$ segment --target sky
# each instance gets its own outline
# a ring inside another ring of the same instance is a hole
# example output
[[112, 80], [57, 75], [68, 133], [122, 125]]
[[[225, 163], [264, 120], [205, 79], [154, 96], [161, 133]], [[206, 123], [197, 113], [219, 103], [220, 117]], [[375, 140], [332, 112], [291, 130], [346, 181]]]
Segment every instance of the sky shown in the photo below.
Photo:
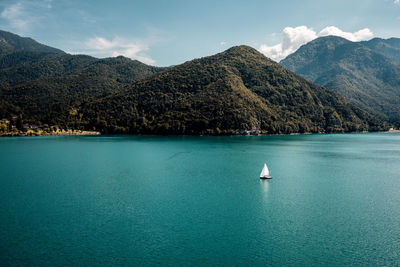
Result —
[[151, 65], [162, 66], [176, 65], [192, 59], [211, 55], [225, 50], [236, 45], [250, 45], [274, 60], [278, 61], [297, 50], [300, 46], [320, 36], [333, 35], [341, 36], [353, 41], [367, 40], [376, 37], [386, 38], [393, 37], [400, 37], [400, 0], [305, 0], [301, 1], [287, 0], [201, 0], [197, 1], [187, 0], [133, 0], [129, 1], [109, 0], [0, 0], [0, 29], [12, 32], [25, 37], [30, 37], [41, 43], [58, 48], [73, 54], [86, 54], [101, 58], [122, 55]]

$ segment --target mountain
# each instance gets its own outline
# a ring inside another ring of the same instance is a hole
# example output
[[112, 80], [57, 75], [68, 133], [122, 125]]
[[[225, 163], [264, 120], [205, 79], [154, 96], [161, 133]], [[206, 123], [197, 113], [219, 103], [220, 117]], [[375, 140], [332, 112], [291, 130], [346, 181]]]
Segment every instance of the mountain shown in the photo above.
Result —
[[[155, 72], [163, 70], [164, 68], [150, 66], [136, 60], [132, 60], [121, 56], [114, 58], [98, 59], [90, 56], [82, 55], [58, 54], [54, 54], [23, 52], [16, 52], [0, 58], [0, 84], [16, 85], [25, 82], [48, 78], [63, 77], [74, 75], [78, 75], [81, 73], [89, 73], [93, 72], [93, 75], [97, 75], [98, 69], [104, 67], [119, 75], [119, 80], [127, 83], [135, 81], [145, 77]], [[21, 59], [22, 54], [24, 59]]]
[[54, 48], [41, 44], [30, 38], [22, 37], [12, 33], [0, 30], [0, 54], [6, 54], [18, 51], [42, 52], [47, 53], [64, 53], [63, 51], [58, 49]]
[[0, 104], [0, 118], [8, 117], [12, 114], [23, 114], [26, 120], [32, 122], [39, 122], [44, 121], [51, 123], [62, 120], [70, 110], [81, 103], [110, 92], [121, 90], [124, 86], [135, 82], [165, 69], [158, 67], [149, 66], [136, 60], [132, 60], [121, 56], [114, 58], [99, 59], [84, 55], [72, 55], [65, 53], [60, 50], [40, 44], [29, 38], [23, 38], [7, 32], [1, 32], [2, 44], [8, 44], [8, 52], [0, 55], [0, 96], [2, 100]]
[[75, 56], [67, 54], [58, 54], [43, 52], [18, 51], [0, 57], [0, 84], [15, 85], [23, 82], [32, 81], [42, 78], [59, 77], [76, 73], [83, 70], [98, 59], [92, 58], [94, 57], [79, 55]]
[[385, 39], [379, 38], [375, 38], [368, 41], [364, 41], [359, 43], [377, 52], [379, 52], [390, 58], [390, 59], [399, 64], [400, 64], [400, 38], [393, 38]]
[[96, 130], [106, 133], [163, 134], [240, 134], [246, 132], [278, 133], [313, 132], [338, 132], [376, 130], [382, 130], [387, 126], [366, 112], [350, 104], [341, 96], [330, 90], [312, 83], [289, 71], [248, 46], [238, 46], [216, 55], [190, 61], [180, 65], [168, 68], [161, 68], [146, 65], [138, 61], [122, 57], [99, 59], [83, 55], [71, 55], [49, 48], [29, 39], [7, 34], [2, 37], [8, 45], [7, 52], [0, 53], [0, 117], [5, 118], [17, 116], [25, 122], [54, 125], [65, 128]]
[[[3, 88], [0, 92], [0, 96], [6, 101], [16, 107], [14, 113], [20, 112], [24, 114], [25, 119], [33, 122], [38, 121], [53, 124], [62, 124], [63, 121], [67, 121], [70, 111], [74, 111], [80, 104], [91, 100], [109, 93], [121, 90], [124, 86], [128, 85], [162, 70], [163, 68], [149, 66], [138, 61], [132, 60], [122, 57], [117, 58], [97, 59], [92, 58], [89, 64], [81, 69], [67, 72], [70, 74], [63, 76], [54, 76], [46, 77], [30, 81], [19, 83], [15, 85]], [[77, 56], [66, 55], [62, 57], [69, 57], [73, 60], [77, 59]], [[66, 68], [59, 68], [64, 71]]]
[[343, 97], [330, 90], [312, 83], [291, 72], [264, 56], [256, 50], [247, 46], [237, 46], [216, 55], [190, 61], [166, 70], [132, 84], [123, 90], [84, 104], [79, 109], [82, 113], [81, 121], [86, 122], [86, 127], [110, 133], [159, 134], [237, 134], [247, 131], [258, 131], [265, 133], [328, 132], [375, 130], [383, 129], [383, 125], [374, 117], [347, 102]]
[[[364, 42], [359, 43], [349, 41], [340, 37], [331, 36], [316, 39], [302, 46], [295, 52], [280, 62], [281, 65], [298, 74], [316, 83], [334, 90], [339, 93], [352, 103], [376, 116], [381, 119], [394, 123], [400, 121], [400, 66], [380, 51], [376, 51], [368, 47], [378, 47], [379, 39], [369, 41], [367, 47]], [[394, 47], [390, 53], [395, 53]]]

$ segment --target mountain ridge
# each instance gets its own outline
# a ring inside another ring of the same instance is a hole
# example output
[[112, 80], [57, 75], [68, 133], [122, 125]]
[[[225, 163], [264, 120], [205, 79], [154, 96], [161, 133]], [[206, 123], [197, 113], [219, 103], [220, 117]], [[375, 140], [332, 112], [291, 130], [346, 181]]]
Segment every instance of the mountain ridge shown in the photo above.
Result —
[[[371, 116], [347, 103], [343, 98], [332, 91], [313, 84], [285, 69], [256, 50], [247, 46], [237, 46], [215, 55], [192, 60], [151, 76], [125, 88], [126, 89], [84, 106], [84, 118], [103, 118], [102, 122], [88, 122], [97, 129], [105, 129], [105, 132], [114, 132], [142, 134], [238, 134], [243, 130], [258, 130], [263, 133], [326, 132], [366, 130], [370, 127], [378, 127], [379, 122]], [[366, 119], [371, 121], [370, 125], [362, 121]]]
[[[340, 37], [331, 36], [316, 39], [300, 47], [297, 51], [280, 62], [281, 65], [314, 82], [332, 89], [338, 92], [346, 98], [352, 103], [389, 122], [398, 122], [400, 119], [400, 110], [398, 106], [400, 103], [400, 66], [380, 51], [375, 51], [364, 44], [364, 42], [352, 42]], [[375, 42], [373, 38], [371, 41]]]
[[390, 58], [395, 62], [399, 64], [400, 64], [400, 38], [397, 38], [393, 37], [391, 38], [386, 39], [380, 38], [374, 38], [368, 41], [363, 41], [359, 43], [363, 45], [364, 45], [375, 51], [379, 52]]
[[31, 51], [14, 51], [0, 57], [0, 116], [17, 115], [25, 121], [33, 123], [44, 123], [65, 128], [100, 131], [104, 133], [224, 135], [233, 135], [251, 132], [273, 134], [305, 132], [339, 132], [381, 130], [388, 127], [366, 112], [348, 103], [343, 97], [332, 91], [312, 83], [284, 68], [249, 46], [236, 46], [218, 54], [189, 61], [183, 64], [167, 68], [154, 67], [122, 57], [103, 59], [98, 59], [82, 55], [75, 56], [64, 53], [55, 53]]
[[4, 54], [13, 52], [18, 51], [43, 52], [52, 53], [65, 53], [64, 51], [48, 46], [39, 43], [31, 38], [27, 37], [21, 37], [17, 35], [10, 32], [0, 30], [0, 54]]

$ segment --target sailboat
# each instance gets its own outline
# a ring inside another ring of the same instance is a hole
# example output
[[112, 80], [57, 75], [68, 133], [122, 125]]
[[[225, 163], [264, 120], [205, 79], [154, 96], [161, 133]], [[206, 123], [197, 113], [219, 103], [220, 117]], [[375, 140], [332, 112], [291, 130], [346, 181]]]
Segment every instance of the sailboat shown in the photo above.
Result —
[[272, 179], [271, 173], [268, 168], [266, 164], [267, 163], [265, 163], [261, 173], [260, 175], [260, 179]]

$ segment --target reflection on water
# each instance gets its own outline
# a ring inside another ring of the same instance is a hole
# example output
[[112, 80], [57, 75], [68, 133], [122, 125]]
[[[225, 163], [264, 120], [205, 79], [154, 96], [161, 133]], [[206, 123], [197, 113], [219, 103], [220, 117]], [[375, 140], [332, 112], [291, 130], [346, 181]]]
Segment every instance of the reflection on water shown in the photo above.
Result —
[[261, 186], [263, 190], [263, 192], [268, 192], [268, 191], [270, 180], [264, 179], [259, 179], [260, 181]]

